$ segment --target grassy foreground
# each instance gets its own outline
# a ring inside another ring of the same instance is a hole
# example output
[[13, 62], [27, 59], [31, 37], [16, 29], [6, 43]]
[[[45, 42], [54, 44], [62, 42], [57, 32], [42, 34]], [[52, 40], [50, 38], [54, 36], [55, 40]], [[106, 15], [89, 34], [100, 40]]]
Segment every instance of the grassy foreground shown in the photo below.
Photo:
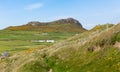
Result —
[[119, 24], [112, 27], [107, 30], [97, 31], [87, 31], [81, 34], [77, 35], [76, 35], [65, 40], [39, 50], [35, 50], [31, 52], [27, 52], [23, 53], [23, 52], [16, 54], [15, 54], [12, 56], [3, 60], [1, 60], [0, 65], [0, 72], [120, 72], [120, 24]]

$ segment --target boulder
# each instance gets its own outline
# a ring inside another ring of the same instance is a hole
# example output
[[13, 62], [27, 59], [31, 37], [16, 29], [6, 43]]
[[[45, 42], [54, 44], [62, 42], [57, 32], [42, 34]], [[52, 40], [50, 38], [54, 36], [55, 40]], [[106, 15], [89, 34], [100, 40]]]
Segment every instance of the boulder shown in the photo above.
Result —
[[0, 54], [4, 57], [9, 57], [10, 55], [10, 53], [6, 52], [4, 52]]

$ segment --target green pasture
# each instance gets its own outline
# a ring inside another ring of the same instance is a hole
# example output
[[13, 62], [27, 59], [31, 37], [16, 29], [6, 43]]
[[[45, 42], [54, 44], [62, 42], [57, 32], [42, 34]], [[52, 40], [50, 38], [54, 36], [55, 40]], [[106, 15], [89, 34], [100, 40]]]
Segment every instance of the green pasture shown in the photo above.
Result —
[[57, 41], [55, 43], [58, 42], [62, 40], [66, 39], [78, 33], [73, 32], [75, 33], [71, 32], [73, 33], [62, 32], [64, 33], [60, 32], [45, 33], [42, 33], [38, 31], [13, 31], [5, 30], [1, 30], [0, 33], [0, 53], [6, 51], [11, 53], [15, 53], [18, 52], [32, 48], [39, 48], [39, 47], [44, 45], [45, 46], [49, 46], [53, 44], [55, 44], [53, 43], [35, 43], [30, 41], [35, 40], [53, 40]]

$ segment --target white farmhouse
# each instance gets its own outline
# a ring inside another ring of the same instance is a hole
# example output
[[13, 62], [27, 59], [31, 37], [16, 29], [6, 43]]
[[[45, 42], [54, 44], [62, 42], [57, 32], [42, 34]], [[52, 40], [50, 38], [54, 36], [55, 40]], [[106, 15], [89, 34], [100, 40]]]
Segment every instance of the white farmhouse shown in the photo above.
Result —
[[33, 40], [30, 42], [37, 42], [41, 43], [45, 42], [50, 43], [54, 43], [56, 41], [54, 40]]
[[41, 42], [41, 43], [46, 41], [44, 40], [34, 40], [31, 42]]
[[46, 42], [53, 43], [56, 41], [54, 40], [46, 40]]

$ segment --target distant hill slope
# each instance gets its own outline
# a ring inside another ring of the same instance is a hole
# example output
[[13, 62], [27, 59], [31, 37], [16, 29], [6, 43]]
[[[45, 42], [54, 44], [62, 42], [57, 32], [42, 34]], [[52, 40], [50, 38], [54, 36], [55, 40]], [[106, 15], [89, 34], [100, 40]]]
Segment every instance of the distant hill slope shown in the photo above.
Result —
[[104, 30], [113, 26], [115, 25], [113, 24], [109, 24], [108, 22], [108, 24], [96, 25], [94, 28], [90, 29], [94, 31], [99, 30]]
[[45, 22], [47, 23], [41, 22], [30, 22], [27, 24], [20, 26], [11, 26], [5, 29], [6, 30], [24, 30], [22, 31], [26, 30], [29, 31], [33, 30], [34, 31], [49, 32], [82, 32], [86, 30], [86, 29], [83, 28], [80, 22], [72, 18], [69, 18], [65, 19], [61, 19], [56, 21], [50, 22]]
[[112, 27], [107, 30], [106, 29], [99, 32], [97, 31], [87, 31], [83, 33], [72, 37], [68, 39], [61, 42], [55, 44], [49, 47], [42, 49], [37, 50], [27, 53], [20, 53], [12, 56], [8, 58], [1, 61], [0, 64], [0, 72], [120, 72], [120, 24], [119, 24]]

